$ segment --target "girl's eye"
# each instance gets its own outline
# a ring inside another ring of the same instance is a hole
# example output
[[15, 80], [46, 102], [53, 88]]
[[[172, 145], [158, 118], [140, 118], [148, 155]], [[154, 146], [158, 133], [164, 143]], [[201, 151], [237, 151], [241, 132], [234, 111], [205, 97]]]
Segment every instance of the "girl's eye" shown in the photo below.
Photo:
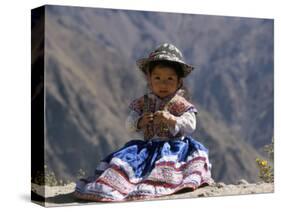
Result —
[[167, 79], [171, 81], [175, 79], [171, 77], [169, 77], [169, 78]]
[[160, 80], [160, 77], [154, 77], [154, 79], [159, 80]]

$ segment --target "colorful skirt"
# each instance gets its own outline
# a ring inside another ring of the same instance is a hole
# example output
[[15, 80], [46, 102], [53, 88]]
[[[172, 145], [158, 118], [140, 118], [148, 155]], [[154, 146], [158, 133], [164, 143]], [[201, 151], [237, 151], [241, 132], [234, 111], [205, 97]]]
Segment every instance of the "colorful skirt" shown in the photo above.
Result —
[[85, 179], [81, 179], [76, 183], [75, 196], [80, 199], [95, 201], [106, 201], [111, 202], [144, 199], [150, 199], [175, 193], [179, 191], [186, 190], [191, 191], [203, 185], [208, 185], [213, 182], [210, 171], [211, 167], [208, 157], [208, 150], [199, 142], [190, 137], [186, 137], [182, 139], [164, 140], [154, 139], [149, 141], [137, 140], [132, 140], [127, 143], [120, 149], [114, 152], [101, 161], [97, 167], [95, 172], [95, 176], [91, 176]]

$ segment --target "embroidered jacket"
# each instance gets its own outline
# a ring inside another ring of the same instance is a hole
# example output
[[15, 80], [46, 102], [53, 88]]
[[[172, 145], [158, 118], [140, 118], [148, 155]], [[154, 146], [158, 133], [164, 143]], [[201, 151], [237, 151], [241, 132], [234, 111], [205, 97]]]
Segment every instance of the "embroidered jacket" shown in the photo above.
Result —
[[[196, 117], [195, 115], [197, 112], [196, 108], [181, 95], [181, 90], [179, 90], [173, 95], [162, 99], [151, 93], [134, 100], [129, 107], [130, 113], [126, 121], [126, 127], [130, 132], [135, 131], [142, 132], [145, 140], [153, 138], [170, 138], [186, 136], [190, 134], [195, 130], [196, 126]], [[176, 123], [173, 128], [165, 125], [164, 123], [157, 124], [153, 123], [148, 125], [144, 130], [137, 129], [137, 124], [144, 112], [151, 112], [153, 113], [160, 110], [164, 110], [169, 112], [176, 117]]]

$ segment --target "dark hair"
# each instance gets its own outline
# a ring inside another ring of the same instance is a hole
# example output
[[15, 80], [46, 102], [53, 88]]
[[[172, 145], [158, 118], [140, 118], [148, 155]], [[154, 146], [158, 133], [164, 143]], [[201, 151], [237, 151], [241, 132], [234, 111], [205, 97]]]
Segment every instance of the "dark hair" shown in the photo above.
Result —
[[162, 67], [167, 67], [172, 69], [175, 70], [176, 74], [177, 74], [178, 78], [182, 78], [184, 77], [184, 73], [182, 67], [183, 66], [179, 63], [171, 61], [164, 60], [160, 60], [158, 61], [153, 61], [149, 63], [148, 68], [148, 73], [151, 74], [153, 69], [157, 66]]
[[[184, 73], [181, 64], [176, 62], [164, 60], [159, 60], [161, 61], [154, 61], [150, 62], [147, 69], [149, 74], [151, 74], [153, 69], [158, 66], [164, 68], [162, 67], [167, 67], [172, 69], [175, 70], [176, 73], [178, 77], [178, 79], [183, 78], [184, 78]], [[181, 89], [182, 96], [184, 96], [187, 100], [191, 100], [191, 96], [190, 92], [188, 88], [182, 84]]]

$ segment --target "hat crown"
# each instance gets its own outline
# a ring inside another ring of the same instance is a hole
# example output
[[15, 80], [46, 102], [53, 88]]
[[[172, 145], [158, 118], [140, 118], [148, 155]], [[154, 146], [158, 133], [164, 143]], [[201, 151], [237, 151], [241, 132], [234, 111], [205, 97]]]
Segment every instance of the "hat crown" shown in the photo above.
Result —
[[149, 56], [150, 58], [153, 57], [161, 55], [166, 55], [172, 57], [170, 56], [174, 57], [179, 58], [177, 59], [182, 60], [183, 58], [183, 56], [179, 49], [174, 46], [174, 45], [167, 43], [165, 43], [160, 45], [152, 52], [151, 52]]
[[137, 65], [142, 72], [147, 73], [148, 68], [150, 63], [154, 61], [162, 61], [164, 60], [178, 63], [181, 65], [185, 78], [194, 68], [194, 67], [184, 61], [183, 56], [180, 50], [173, 45], [168, 43], [164, 43], [160, 45], [155, 49], [155, 50], [151, 52], [147, 58], [144, 58], [137, 60]]

